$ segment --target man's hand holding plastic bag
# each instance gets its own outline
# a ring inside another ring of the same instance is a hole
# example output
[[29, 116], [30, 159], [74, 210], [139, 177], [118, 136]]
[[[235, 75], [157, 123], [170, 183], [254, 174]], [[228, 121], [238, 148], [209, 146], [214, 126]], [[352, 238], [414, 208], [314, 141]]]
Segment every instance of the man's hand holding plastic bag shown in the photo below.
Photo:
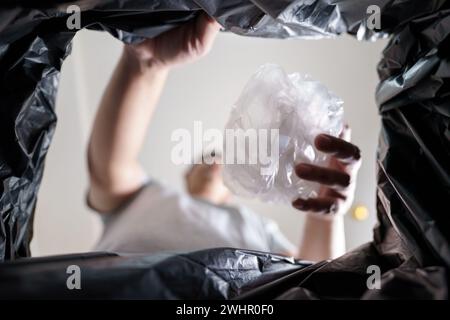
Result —
[[[350, 129], [343, 125], [343, 101], [324, 85], [308, 76], [297, 73], [287, 74], [279, 65], [265, 64], [258, 69], [248, 82], [232, 109], [225, 131], [242, 132], [258, 131], [258, 162], [239, 163], [239, 152], [249, 155], [256, 153], [245, 144], [239, 144], [236, 151], [233, 145], [224, 144], [224, 151], [226, 160], [224, 168], [224, 182], [236, 194], [247, 197], [258, 198], [263, 201], [288, 204], [292, 203], [296, 209], [313, 213], [322, 213], [327, 216], [345, 213], [349, 208], [354, 197], [356, 175], [361, 163], [359, 149], [350, 142]], [[261, 143], [260, 132], [271, 132], [268, 147], [264, 148], [270, 156], [265, 156], [261, 154], [261, 148], [266, 142]], [[262, 162], [262, 156], [266, 159], [270, 159], [269, 164]], [[227, 161], [234, 156], [234, 162]], [[274, 129], [276, 134], [272, 136]]]
[[293, 206], [298, 209], [304, 211], [336, 215], [345, 214], [349, 209], [353, 201], [356, 181], [356, 176], [361, 164], [361, 157], [359, 148], [349, 142], [351, 133], [349, 127], [345, 126], [340, 139], [326, 134], [317, 135], [315, 141], [315, 147], [319, 150], [330, 155], [329, 164], [325, 167], [302, 163], [297, 164], [295, 170], [298, 177], [305, 180], [316, 182], [321, 184], [318, 197], [299, 198], [293, 202]]

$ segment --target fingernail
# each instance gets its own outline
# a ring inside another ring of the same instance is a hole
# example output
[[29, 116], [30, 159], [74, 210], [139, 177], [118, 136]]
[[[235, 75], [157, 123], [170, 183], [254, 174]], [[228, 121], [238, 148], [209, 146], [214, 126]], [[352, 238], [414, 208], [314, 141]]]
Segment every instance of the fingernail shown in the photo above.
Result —
[[328, 134], [320, 134], [316, 136], [315, 141], [315, 146], [320, 149], [323, 148], [327, 148], [331, 143], [332, 145], [333, 141]]
[[309, 171], [311, 169], [311, 165], [307, 163], [299, 163], [297, 166], [297, 168], [301, 169], [299, 170]]
[[321, 134], [322, 137], [324, 141], [328, 143], [332, 143], [333, 141], [331, 137], [329, 135], [325, 134]]
[[296, 200], [291, 204], [294, 206], [294, 207], [300, 210], [304, 210], [306, 207], [305, 203], [303, 199], [298, 199]]
[[299, 163], [295, 168], [296, 174], [301, 178], [307, 178], [308, 176], [308, 174], [311, 170], [311, 166], [305, 163]]

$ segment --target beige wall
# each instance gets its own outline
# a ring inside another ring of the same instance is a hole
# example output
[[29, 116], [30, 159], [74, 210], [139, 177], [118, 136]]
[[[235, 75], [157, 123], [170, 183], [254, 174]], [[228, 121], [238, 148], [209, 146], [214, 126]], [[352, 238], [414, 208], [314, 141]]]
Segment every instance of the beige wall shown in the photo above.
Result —
[[[193, 129], [193, 121], [202, 119], [204, 128], [222, 128], [228, 116], [230, 108], [248, 79], [258, 66], [267, 62], [279, 63], [289, 72], [297, 71], [309, 74], [323, 82], [344, 99], [345, 117], [353, 129], [353, 140], [361, 147], [364, 159], [358, 180], [358, 188], [354, 203], [366, 205], [370, 211], [369, 219], [359, 222], [347, 214], [346, 223], [348, 249], [370, 240], [375, 219], [375, 155], [379, 122], [374, 99], [374, 91], [377, 83], [376, 66], [385, 42], [361, 43], [347, 36], [334, 40], [307, 41], [303, 40], [274, 40], [246, 38], [228, 34], [221, 34], [209, 56], [197, 63], [179, 68], [172, 72], [151, 125], [141, 160], [150, 175], [179, 189], [183, 188], [182, 175], [184, 168], [174, 165], [170, 160], [170, 153], [173, 143], [169, 140], [173, 130], [179, 128]], [[96, 106], [121, 50], [121, 43], [105, 33], [82, 31], [76, 36], [73, 53], [64, 65], [57, 102], [58, 126], [47, 159], [43, 183], [40, 192], [35, 221], [35, 239], [32, 245], [35, 255], [41, 255], [89, 250], [99, 235], [101, 226], [97, 216], [85, 207], [84, 200], [87, 184], [85, 153], [87, 136]], [[293, 242], [299, 239], [303, 218], [302, 214], [289, 207], [262, 204], [254, 201], [237, 199], [246, 203], [257, 211], [278, 221], [282, 229]]]

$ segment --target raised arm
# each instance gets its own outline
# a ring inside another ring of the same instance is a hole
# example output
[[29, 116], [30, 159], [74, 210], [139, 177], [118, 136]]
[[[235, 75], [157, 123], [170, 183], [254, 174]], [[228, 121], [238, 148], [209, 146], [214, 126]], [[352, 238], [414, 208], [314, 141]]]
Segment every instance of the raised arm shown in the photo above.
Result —
[[126, 45], [117, 66], [102, 98], [95, 119], [88, 147], [88, 162], [90, 181], [88, 200], [90, 206], [100, 212], [112, 211], [116, 208], [141, 188], [144, 178], [144, 173], [138, 158], [153, 112], [164, 86], [167, 75], [172, 66], [191, 62], [202, 56], [208, 52], [219, 29], [219, 25], [203, 13], [194, 20], [165, 33], [153, 39], [149, 39], [137, 45]]

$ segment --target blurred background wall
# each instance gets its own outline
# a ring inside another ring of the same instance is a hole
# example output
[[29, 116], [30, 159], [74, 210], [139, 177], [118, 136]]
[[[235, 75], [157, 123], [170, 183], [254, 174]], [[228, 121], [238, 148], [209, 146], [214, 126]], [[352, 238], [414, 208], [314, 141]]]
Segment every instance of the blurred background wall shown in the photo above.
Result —
[[[351, 249], [371, 239], [375, 220], [375, 158], [379, 121], [373, 95], [377, 83], [376, 66], [386, 41], [371, 43], [362, 43], [348, 36], [330, 40], [272, 40], [240, 37], [232, 34], [220, 34], [212, 51], [207, 57], [193, 64], [177, 68], [171, 73], [152, 122], [141, 158], [144, 166], [150, 175], [180, 190], [184, 188], [183, 174], [185, 167], [173, 165], [170, 156], [174, 143], [170, 140], [172, 131], [179, 128], [186, 128], [192, 132], [194, 121], [203, 120], [203, 129], [214, 128], [223, 128], [231, 107], [252, 73], [262, 64], [269, 62], [280, 64], [288, 72], [299, 71], [321, 81], [344, 100], [345, 118], [352, 128], [353, 141], [361, 148], [364, 161], [358, 177], [358, 185], [353, 209], [358, 205], [367, 207], [369, 214], [366, 220], [354, 219], [353, 210], [346, 215], [346, 230], [347, 248]], [[34, 239], [32, 243], [33, 256], [85, 251], [90, 250], [101, 233], [101, 224], [97, 215], [85, 206], [85, 194], [87, 189], [86, 146], [93, 117], [101, 95], [121, 52], [122, 44], [108, 34], [91, 31], [80, 31], [74, 41], [72, 54], [64, 63], [56, 106], [59, 119], [53, 142], [47, 157], [45, 172], [36, 210]], [[292, 242], [299, 242], [303, 220], [303, 214], [289, 207], [264, 204], [252, 200], [235, 198], [260, 213], [275, 219]]]

